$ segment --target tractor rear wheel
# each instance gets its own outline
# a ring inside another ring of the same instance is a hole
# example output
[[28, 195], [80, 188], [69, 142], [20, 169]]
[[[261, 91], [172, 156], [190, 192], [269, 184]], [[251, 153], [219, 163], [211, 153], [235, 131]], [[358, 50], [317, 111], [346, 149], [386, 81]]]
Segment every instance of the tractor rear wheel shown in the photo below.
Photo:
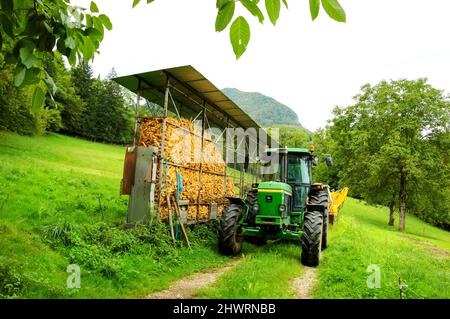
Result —
[[232, 204], [232, 205], [224, 207], [222, 215], [220, 219], [219, 228], [219, 250], [221, 254], [228, 255], [237, 255], [242, 249], [243, 235], [243, 231], [242, 227], [239, 223], [240, 219], [241, 219], [243, 210], [242, 206]]

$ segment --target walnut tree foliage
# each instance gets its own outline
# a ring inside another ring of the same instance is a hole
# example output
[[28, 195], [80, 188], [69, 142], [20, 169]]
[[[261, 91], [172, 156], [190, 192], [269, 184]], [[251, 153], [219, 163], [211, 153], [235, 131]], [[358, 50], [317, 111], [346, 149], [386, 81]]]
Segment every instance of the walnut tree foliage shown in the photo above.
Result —
[[[241, 16], [235, 17], [235, 7], [240, 4], [242, 6], [261, 23], [265, 21], [264, 10], [271, 23], [275, 26], [279, 18], [282, 5], [281, 2], [283, 2], [285, 8], [288, 9], [288, 0], [267, 0], [263, 1], [255, 0], [216, 0], [216, 6], [218, 13], [216, 18], [215, 27], [216, 31], [220, 32], [226, 29], [231, 22], [229, 33], [230, 41], [237, 59], [245, 52], [250, 40], [250, 26], [245, 17]], [[329, 17], [339, 22], [346, 22], [346, 17], [345, 12], [337, 0], [309, 0], [311, 17], [314, 21], [318, 16], [321, 5]]]
[[[88, 61], [92, 60], [99, 47], [104, 35], [105, 29], [112, 30], [112, 24], [108, 16], [102, 14], [94, 1], [90, 2], [89, 8], [84, 8], [70, 4], [70, 0], [0, 0], [0, 65], [5, 63], [14, 67], [14, 84], [18, 87], [33, 85], [32, 111], [37, 112], [45, 103], [47, 93], [52, 98], [56, 94], [57, 86], [52, 76], [45, 71], [44, 64], [45, 55], [58, 52], [67, 59], [71, 67], [75, 67], [80, 60]], [[216, 7], [218, 11], [216, 19], [215, 28], [218, 32], [225, 30], [230, 23], [230, 40], [237, 59], [245, 52], [250, 39], [250, 26], [246, 19], [242, 16], [235, 17], [235, 9], [237, 5], [241, 5], [262, 24], [265, 19], [264, 10], [274, 26], [279, 18], [281, 7], [281, 2], [288, 8], [288, 0], [216, 0]], [[316, 19], [322, 6], [326, 13], [336, 21], [345, 22], [345, 13], [337, 0], [309, 0], [312, 20]], [[136, 6], [142, 1], [132, 0], [132, 7]], [[155, 1], [146, 0], [147, 4]]]
[[37, 111], [44, 105], [47, 93], [52, 97], [56, 94], [57, 88], [53, 78], [45, 71], [44, 62], [46, 55], [58, 52], [65, 57], [71, 66], [75, 66], [81, 60], [91, 60], [99, 47], [104, 35], [105, 29], [111, 30], [112, 24], [107, 16], [100, 13], [95, 2], [91, 2], [89, 9], [71, 5], [69, 0], [0, 0], [0, 50], [1, 54], [0, 65], [5, 63], [14, 67], [14, 84], [19, 88], [29, 85], [33, 85], [34, 89], [32, 101], [32, 110]]

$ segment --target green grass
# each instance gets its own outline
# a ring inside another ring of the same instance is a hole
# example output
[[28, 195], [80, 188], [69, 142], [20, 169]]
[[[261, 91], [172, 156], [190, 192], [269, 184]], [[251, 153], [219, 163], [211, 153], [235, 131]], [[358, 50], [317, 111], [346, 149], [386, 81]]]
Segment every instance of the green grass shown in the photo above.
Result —
[[231, 270], [227, 271], [215, 284], [210, 287], [202, 289], [197, 293], [196, 298], [248, 298], [252, 299], [263, 298], [295, 298], [295, 293], [290, 286], [294, 278], [299, 276], [303, 268], [300, 264], [300, 253], [301, 249], [299, 243], [275, 241], [268, 244], [258, 249], [249, 244], [244, 246], [244, 254], [241, 262]]
[[[399, 298], [398, 277], [409, 287], [404, 290], [406, 298], [450, 298], [450, 233], [427, 224], [413, 216], [407, 215], [407, 233], [399, 233], [397, 226], [387, 226], [388, 212], [386, 208], [370, 206], [361, 201], [348, 198], [335, 225], [330, 229], [329, 247], [323, 254], [321, 265], [317, 268], [318, 282], [313, 290], [313, 298]], [[256, 250], [249, 245], [244, 248], [244, 254], [250, 252], [237, 267], [228, 271], [212, 286], [199, 291], [197, 298], [291, 298], [295, 296], [290, 286], [294, 278], [300, 276], [304, 268], [299, 262], [300, 248], [297, 243], [273, 242]], [[380, 288], [368, 288], [367, 283], [368, 276], [373, 273], [366, 271], [369, 265], [378, 265], [380, 269]]]
[[[0, 297], [50, 298], [73, 297], [80, 298], [84, 297], [103, 298], [144, 296], [148, 293], [168, 287], [171, 282], [190, 273], [213, 267], [230, 260], [216, 253], [216, 241], [206, 236], [202, 227], [193, 230], [191, 234], [194, 246], [192, 252], [185, 248], [175, 249], [164, 246], [167, 251], [161, 251], [160, 245], [151, 242], [155, 238], [145, 239], [156, 229], [146, 228], [135, 234], [123, 229], [127, 207], [127, 197], [118, 195], [124, 155], [124, 147], [101, 144], [55, 134], [38, 137], [26, 137], [0, 132]], [[66, 268], [71, 263], [79, 263], [81, 267], [81, 289], [66, 289], [67, 275]], [[63, 241], [63, 235], [47, 236], [58, 233], [66, 224], [74, 229], [66, 234], [69, 240]], [[167, 241], [167, 231], [159, 229], [162, 238]], [[100, 234], [92, 239], [91, 232]]]
[[[314, 297], [319, 298], [399, 298], [399, 290], [398, 283], [399, 277], [409, 287], [405, 289], [406, 298], [450, 298], [450, 233], [427, 224], [413, 216], [407, 215], [406, 226], [406, 233], [399, 233], [397, 226], [387, 226], [388, 212], [386, 208], [368, 206], [364, 202], [348, 198], [337, 222], [330, 233], [330, 246], [324, 253], [324, 257], [319, 269], [319, 281], [314, 291]], [[379, 265], [381, 274], [380, 288], [368, 288], [366, 281], [371, 272], [367, 272], [368, 265]]]
[[[49, 298], [115, 298], [142, 297], [152, 292], [166, 288], [175, 280], [197, 271], [218, 266], [231, 260], [217, 253], [214, 228], [198, 227], [189, 231], [194, 249], [173, 248], [168, 237], [167, 226], [158, 224], [129, 231], [123, 228], [126, 217], [127, 197], [118, 195], [124, 155], [124, 147], [95, 143], [55, 134], [39, 137], [24, 137], [9, 133], [0, 133], [0, 297]], [[450, 298], [450, 233], [429, 225], [413, 216], [407, 215], [406, 233], [401, 233], [394, 227], [387, 225], [388, 212], [386, 208], [369, 206], [360, 201], [349, 198], [330, 234], [330, 247], [324, 252], [321, 264], [317, 269], [318, 280], [312, 295], [317, 298], [399, 298], [398, 275], [409, 286], [405, 290], [406, 298]], [[198, 291], [197, 298], [290, 298], [296, 296], [290, 287], [293, 279], [301, 275], [304, 269], [300, 262], [300, 247], [298, 243], [272, 242], [262, 247], [245, 244], [242, 261], [211, 286]], [[66, 289], [67, 267], [71, 262], [81, 265], [81, 289]], [[381, 266], [381, 289], [367, 288], [367, 267], [372, 264]]]

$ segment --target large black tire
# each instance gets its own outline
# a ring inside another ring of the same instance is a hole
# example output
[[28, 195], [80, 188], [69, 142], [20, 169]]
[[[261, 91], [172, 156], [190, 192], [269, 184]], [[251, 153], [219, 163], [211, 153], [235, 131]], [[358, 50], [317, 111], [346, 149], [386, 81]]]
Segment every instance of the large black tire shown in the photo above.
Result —
[[253, 188], [251, 188], [247, 190], [246, 203], [249, 209], [247, 215], [247, 220], [246, 222], [251, 226], [255, 226], [256, 224], [256, 216], [258, 212], [253, 210], [254, 205], [257, 203], [257, 189]]
[[309, 197], [309, 204], [324, 206], [325, 210], [323, 214], [323, 225], [322, 238], [321, 249], [323, 250], [327, 248], [328, 244], [328, 234], [329, 216], [328, 205], [329, 199], [328, 192], [326, 189], [316, 190], [312, 192], [310, 192]]
[[325, 210], [324, 212], [318, 211], [310, 211], [305, 212], [304, 221], [304, 231], [301, 238], [302, 244], [302, 253], [301, 260], [303, 265], [310, 266], [316, 266], [319, 264], [320, 256], [320, 252], [327, 247], [328, 235], [328, 194], [327, 190], [323, 189], [319, 190], [310, 191], [308, 203], [312, 205], [317, 205], [324, 206]]
[[312, 211], [308, 212], [305, 212], [304, 219], [304, 230], [301, 238], [302, 250], [301, 257], [301, 261], [303, 265], [313, 267], [319, 264], [321, 248], [322, 237], [323, 223], [323, 213], [319, 211]]
[[243, 209], [240, 205], [232, 205], [224, 207], [222, 215], [220, 219], [219, 228], [219, 250], [221, 254], [228, 255], [235, 255], [239, 254], [242, 249], [243, 235], [242, 228], [239, 222], [242, 216]]

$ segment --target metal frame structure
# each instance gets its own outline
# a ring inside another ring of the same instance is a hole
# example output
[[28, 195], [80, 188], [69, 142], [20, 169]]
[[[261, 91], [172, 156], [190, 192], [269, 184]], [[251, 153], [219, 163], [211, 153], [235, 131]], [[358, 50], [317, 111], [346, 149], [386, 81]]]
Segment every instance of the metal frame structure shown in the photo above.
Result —
[[[258, 143], [258, 131], [260, 127], [254, 120], [191, 65], [178, 67], [119, 77], [114, 80], [137, 95], [134, 117], [133, 147], [138, 144], [140, 120], [139, 109], [141, 98], [159, 105], [163, 108], [163, 117], [160, 148], [157, 157], [160, 166], [157, 197], [158, 205], [157, 217], [159, 220], [161, 202], [162, 198], [161, 194], [164, 187], [163, 178], [165, 136], [168, 123], [167, 119], [169, 110], [179, 118], [183, 117], [196, 119], [202, 117], [201, 136], [195, 136], [201, 138], [201, 156], [199, 168], [199, 189], [197, 197], [197, 221], [198, 221], [203, 168], [202, 164], [206, 125], [209, 129], [211, 124], [223, 131], [213, 142], [217, 144], [225, 133], [226, 128], [241, 128], [245, 129], [256, 128], [256, 135], [248, 137]], [[234, 161], [233, 182], [239, 185], [239, 196], [244, 190], [246, 172], [242, 163], [236, 164], [236, 146], [233, 150]], [[222, 175], [224, 179], [224, 193], [228, 175], [227, 169], [228, 165], [228, 146], [225, 142], [222, 148], [224, 152], [224, 159], [226, 163], [225, 169]], [[167, 165], [181, 166], [172, 162]], [[248, 150], [247, 140], [245, 150]], [[257, 154], [249, 154], [253, 157]], [[238, 154], [244, 156], [247, 154]]]

